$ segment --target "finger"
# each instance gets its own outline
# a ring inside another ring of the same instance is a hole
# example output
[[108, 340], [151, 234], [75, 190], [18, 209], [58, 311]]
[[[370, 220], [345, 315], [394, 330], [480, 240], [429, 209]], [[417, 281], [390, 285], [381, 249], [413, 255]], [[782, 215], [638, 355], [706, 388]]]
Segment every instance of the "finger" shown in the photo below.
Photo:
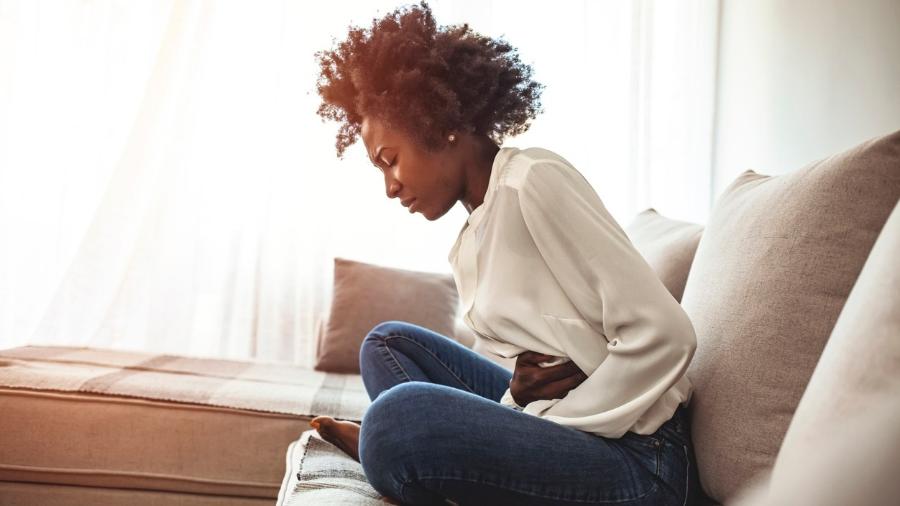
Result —
[[553, 381], [577, 374], [581, 372], [581, 369], [572, 361], [544, 368], [534, 373], [541, 380], [547, 382]]
[[540, 367], [548, 374], [543, 377], [555, 379], [563, 378], [581, 372], [581, 368], [574, 362], [570, 360], [570, 361], [548, 367]]
[[571, 390], [583, 383], [587, 376], [581, 375], [573, 375], [547, 384], [546, 389], [548, 395], [552, 395], [552, 398], [562, 398]]
[[540, 361], [541, 362], [549, 360], [554, 356], [545, 354], [532, 351], [526, 351], [519, 355], [518, 360], [524, 363], [537, 365]]

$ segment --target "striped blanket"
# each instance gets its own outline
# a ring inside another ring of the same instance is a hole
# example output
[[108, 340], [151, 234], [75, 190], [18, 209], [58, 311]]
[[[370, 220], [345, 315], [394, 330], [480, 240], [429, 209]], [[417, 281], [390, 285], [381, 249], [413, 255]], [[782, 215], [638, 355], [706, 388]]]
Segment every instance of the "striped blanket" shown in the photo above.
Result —
[[286, 470], [276, 506], [325, 505], [360, 506], [382, 506], [396, 503], [387, 501], [368, 483], [361, 465], [337, 447], [319, 437], [315, 430], [311, 429], [304, 432], [298, 440], [291, 444], [287, 452]]
[[328, 373], [283, 363], [216, 359], [86, 347], [42, 346], [25, 346], [0, 351], [0, 388], [44, 390], [110, 395], [199, 404], [304, 416], [328, 415], [338, 419], [360, 421], [370, 402], [359, 374]]

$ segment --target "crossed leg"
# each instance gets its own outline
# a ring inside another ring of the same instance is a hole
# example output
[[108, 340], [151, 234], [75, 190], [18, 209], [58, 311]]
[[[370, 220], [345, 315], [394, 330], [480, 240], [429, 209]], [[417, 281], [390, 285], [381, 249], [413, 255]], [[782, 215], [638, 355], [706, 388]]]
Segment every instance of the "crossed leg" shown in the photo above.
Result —
[[521, 505], [606, 504], [682, 504], [660, 475], [660, 441], [627, 435], [617, 440], [603, 438], [517, 411], [498, 403], [511, 377], [511, 372], [451, 339], [414, 324], [390, 320], [375, 327], [364, 340], [360, 354], [360, 366], [366, 388], [373, 401], [359, 426], [350, 422], [336, 429], [345, 446], [358, 448], [357, 456], [371, 485], [382, 495], [409, 504], [514, 504]]

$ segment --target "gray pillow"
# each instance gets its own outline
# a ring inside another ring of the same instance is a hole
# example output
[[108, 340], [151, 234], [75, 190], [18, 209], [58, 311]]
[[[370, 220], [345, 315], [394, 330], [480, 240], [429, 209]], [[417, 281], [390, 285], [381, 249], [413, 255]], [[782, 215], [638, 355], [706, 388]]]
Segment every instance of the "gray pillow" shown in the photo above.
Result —
[[359, 352], [362, 341], [375, 326], [384, 321], [397, 320], [412, 323], [452, 338], [455, 332], [454, 321], [459, 308], [458, 294], [452, 274], [434, 273], [392, 268], [346, 259], [334, 258], [334, 275], [333, 296], [326, 323], [322, 324], [322, 332], [318, 340], [315, 370], [346, 373], [359, 373]]
[[648, 208], [637, 215], [626, 229], [626, 233], [635, 247], [651, 267], [675, 299], [680, 303], [692, 262], [703, 231], [703, 225], [672, 219], [662, 215], [652, 208]]
[[900, 196], [900, 130], [813, 163], [786, 175], [766, 176], [747, 169], [719, 196], [701, 238], [681, 302], [694, 326], [699, 344], [687, 374], [695, 388], [690, 405], [693, 438], [703, 490], [722, 504], [757, 473], [771, 467], [794, 412], [840, 312], [879, 233]]

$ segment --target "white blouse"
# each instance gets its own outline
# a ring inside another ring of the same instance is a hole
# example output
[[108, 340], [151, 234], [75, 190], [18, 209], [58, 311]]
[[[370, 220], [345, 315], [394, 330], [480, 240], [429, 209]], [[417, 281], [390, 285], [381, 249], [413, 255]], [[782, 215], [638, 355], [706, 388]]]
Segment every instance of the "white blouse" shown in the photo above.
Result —
[[[589, 182], [564, 158], [546, 149], [504, 147], [495, 156], [484, 202], [471, 212], [448, 256], [462, 304], [465, 322], [488, 349], [508, 359], [528, 350], [570, 359], [589, 377], [561, 399], [532, 401], [521, 411], [603, 437], [619, 438], [627, 431], [650, 435], [672, 416], [679, 403], [688, 403], [693, 389], [685, 373], [696, 348], [695, 332], [689, 318], [612, 217]], [[515, 408], [508, 388], [500, 402]]]

